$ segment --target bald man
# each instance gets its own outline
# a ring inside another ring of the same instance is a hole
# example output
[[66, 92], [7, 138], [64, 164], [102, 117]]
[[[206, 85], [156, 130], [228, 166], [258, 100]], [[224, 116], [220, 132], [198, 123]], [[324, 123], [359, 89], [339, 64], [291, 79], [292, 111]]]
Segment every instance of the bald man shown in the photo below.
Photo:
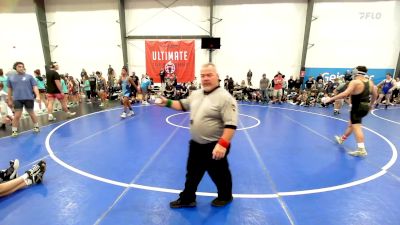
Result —
[[187, 99], [176, 100], [172, 100], [162, 97], [156, 103], [160, 106], [164, 106], [172, 108], [176, 110], [186, 111], [190, 110], [190, 126], [191, 138], [189, 146], [189, 155], [187, 161], [187, 169], [185, 187], [177, 200], [170, 202], [170, 208], [196, 207], [196, 197], [195, 193], [200, 182], [206, 170], [216, 185], [218, 190], [218, 197], [211, 202], [212, 206], [219, 207], [227, 205], [233, 200], [232, 191], [232, 178], [227, 157], [231, 146], [230, 143], [233, 137], [237, 127], [238, 117], [238, 111], [237, 102], [229, 92], [219, 86], [219, 76], [215, 65], [210, 63], [202, 66], [200, 72], [202, 89], [193, 91]]

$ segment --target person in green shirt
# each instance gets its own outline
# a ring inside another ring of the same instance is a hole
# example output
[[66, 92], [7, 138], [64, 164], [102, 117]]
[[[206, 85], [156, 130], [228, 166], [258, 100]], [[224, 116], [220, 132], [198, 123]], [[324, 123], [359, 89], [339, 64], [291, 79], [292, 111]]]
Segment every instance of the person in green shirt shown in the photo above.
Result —
[[6, 92], [8, 91], [7, 86], [7, 78], [8, 80], [7, 76], [4, 75], [3, 69], [0, 68], [0, 82], [2, 82], [4, 87], [3, 91], [4, 90]]
[[[38, 88], [40, 97], [39, 108], [41, 112], [45, 112], [47, 108], [47, 104], [46, 91], [45, 82], [43, 78], [39, 69], [37, 69], [34, 71], [35, 79], [37, 83]], [[44, 103], [45, 107], [46, 108], [42, 109], [42, 102]]]

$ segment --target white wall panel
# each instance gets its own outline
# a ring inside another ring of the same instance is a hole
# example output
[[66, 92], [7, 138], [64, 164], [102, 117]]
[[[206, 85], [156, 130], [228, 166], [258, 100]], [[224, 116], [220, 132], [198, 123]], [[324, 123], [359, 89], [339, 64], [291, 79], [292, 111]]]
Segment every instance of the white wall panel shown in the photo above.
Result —
[[56, 23], [48, 28], [51, 48], [51, 53], [53, 61], [57, 61], [60, 66], [60, 73], [68, 73], [74, 76], [79, 76], [82, 68], [84, 68], [90, 73], [97, 70], [102, 71], [105, 75], [109, 64], [116, 68], [121, 68], [123, 63], [121, 47], [119, 47], [121, 43], [119, 22], [117, 22], [119, 18], [117, 1], [113, 0], [89, 1], [91, 0], [46, 0], [47, 21]]
[[[128, 36], [155, 35], [164, 36], [205, 35], [209, 35], [209, 0], [180, 0], [172, 4], [174, 1], [134, 0], [126, 0], [126, 27]], [[145, 40], [139, 39], [136, 40], [132, 39], [127, 43], [130, 72], [134, 71], [139, 75], [146, 73], [145, 50]], [[198, 38], [195, 42], [195, 72], [197, 79], [199, 76], [200, 66], [208, 61], [208, 52], [201, 49], [201, 42]], [[169, 9], [164, 7], [169, 5]]]
[[[285, 2], [276, 0], [215, 0], [214, 17], [222, 20], [214, 25], [213, 32], [215, 37], [221, 37], [221, 49], [213, 52], [213, 60], [217, 65], [222, 78], [229, 75], [239, 82], [245, 78], [249, 68], [253, 71], [253, 83], [257, 84], [263, 72], [272, 77], [278, 70], [287, 75], [297, 75], [300, 67], [301, 55], [307, 4], [307, 0], [289, 0]], [[306, 67], [351, 67], [360, 63], [372, 68], [394, 68], [400, 51], [400, 13], [400, 1], [382, 1], [354, 0], [346, 2], [326, 0], [318, 0], [314, 7], [314, 16], [319, 17], [311, 24], [310, 43], [315, 45], [308, 50]], [[59, 62], [61, 68], [60, 72], [79, 76], [81, 69], [86, 68], [88, 72], [100, 70], [104, 73], [110, 63], [118, 72], [122, 66], [122, 55], [120, 35], [118, 8], [118, 0], [46, 0], [47, 21], [56, 23], [48, 27], [52, 59]], [[209, 25], [209, 0], [172, 0], [126, 0], [126, 15], [127, 35], [208, 35]], [[0, 44], [0, 66], [5, 70], [9, 69], [14, 61], [19, 60], [25, 62], [29, 72], [37, 68], [43, 69], [44, 61], [33, 1], [9, 1], [5, 11], [1, 8], [0, 21], [0, 28], [2, 32]], [[145, 72], [145, 61], [144, 40], [128, 40], [129, 68], [140, 74]], [[196, 77], [202, 64], [208, 62], [208, 52], [200, 48], [200, 40], [196, 40]]]
[[400, 1], [369, 1], [339, 2], [323, 1], [315, 3], [314, 10], [314, 16], [319, 18], [312, 23], [310, 35], [310, 42], [315, 45], [308, 50], [306, 65], [308, 67], [353, 67], [359, 65], [365, 65], [372, 68], [395, 68], [400, 46], [400, 33], [399, 29], [400, 13]]
[[[126, 19], [127, 35], [208, 35], [209, 29], [209, 23], [207, 20], [209, 17], [209, 0], [180, 0], [172, 4], [175, 1], [134, 0], [126, 0]], [[170, 6], [167, 8], [164, 6]]]
[[1, 30], [0, 39], [0, 67], [6, 72], [12, 69], [12, 65], [17, 61], [22, 61], [27, 69], [27, 73], [32, 74], [35, 69], [40, 69], [44, 72], [44, 60], [36, 17], [35, 8], [33, 1], [24, 1], [24, 2], [9, 4], [4, 3], [5, 8], [0, 8], [0, 32]]
[[226, 75], [232, 76], [234, 80], [240, 83], [241, 80], [246, 80], [246, 74], [250, 68], [253, 72], [253, 85], [258, 86], [262, 74], [266, 73], [267, 77], [271, 78], [279, 71], [287, 75], [298, 75], [300, 68], [301, 56], [307, 6], [306, 1], [298, 1], [287, 3], [281, 3], [278, 1], [253, 1], [247, 4], [239, 4], [238, 1], [231, 1], [225, 0], [216, 2], [215, 12], [214, 16], [223, 20], [214, 26], [214, 36], [221, 37], [221, 49], [215, 52], [214, 61], [219, 67], [220, 72], [223, 77]]

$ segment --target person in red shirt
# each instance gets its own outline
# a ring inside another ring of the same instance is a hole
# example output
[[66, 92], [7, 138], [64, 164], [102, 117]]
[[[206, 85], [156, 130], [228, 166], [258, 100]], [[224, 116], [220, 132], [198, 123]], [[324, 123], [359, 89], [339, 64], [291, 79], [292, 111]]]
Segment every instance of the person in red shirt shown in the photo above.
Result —
[[281, 100], [283, 92], [283, 89], [282, 91], [284, 81], [280, 72], [278, 72], [278, 73], [274, 78], [274, 82], [273, 99], [273, 103], [279, 102], [277, 103], [281, 104], [282, 103]]

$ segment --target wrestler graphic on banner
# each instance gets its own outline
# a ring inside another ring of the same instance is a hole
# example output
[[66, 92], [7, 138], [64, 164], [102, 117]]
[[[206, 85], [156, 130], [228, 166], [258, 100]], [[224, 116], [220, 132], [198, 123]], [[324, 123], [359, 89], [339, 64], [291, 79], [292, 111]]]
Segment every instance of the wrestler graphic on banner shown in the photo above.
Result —
[[167, 84], [174, 86], [176, 86], [177, 82], [177, 78], [175, 73], [176, 69], [175, 64], [170, 61], [169, 62], [165, 64], [164, 69], [166, 73], [165, 78]]

